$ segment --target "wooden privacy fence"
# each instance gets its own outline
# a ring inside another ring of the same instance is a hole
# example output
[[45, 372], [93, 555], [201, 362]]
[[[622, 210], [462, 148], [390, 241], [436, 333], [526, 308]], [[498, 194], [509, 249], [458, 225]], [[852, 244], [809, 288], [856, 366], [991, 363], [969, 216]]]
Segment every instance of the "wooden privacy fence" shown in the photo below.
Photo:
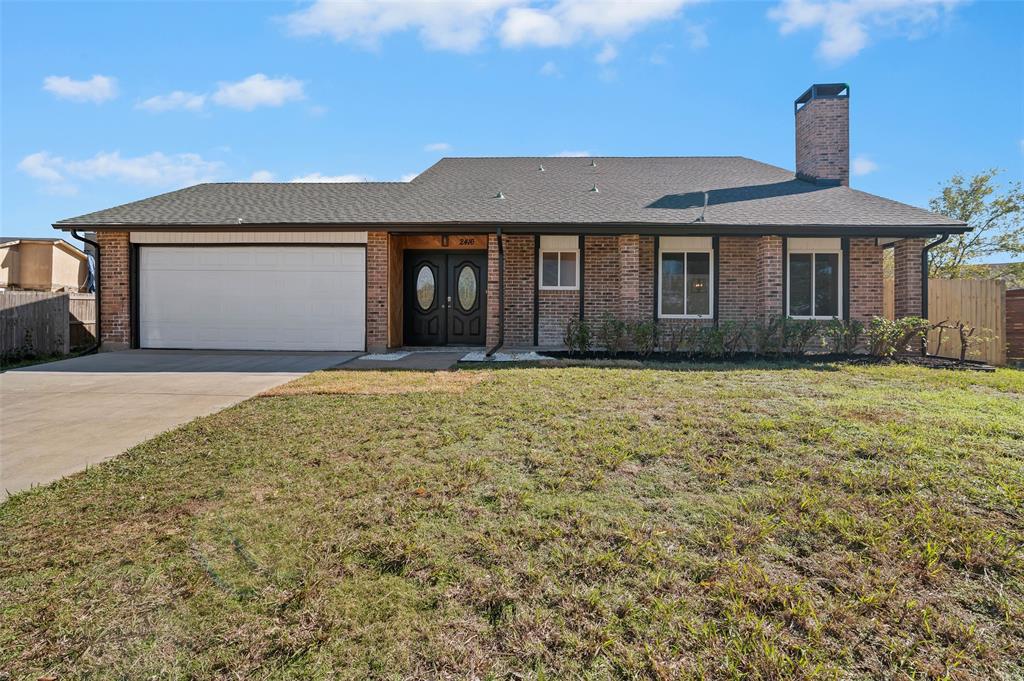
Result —
[[0, 294], [0, 353], [3, 357], [66, 354], [70, 351], [69, 323], [69, 294], [22, 291], [5, 291]]
[[95, 294], [38, 292], [28, 291], [0, 291], [0, 356], [9, 357], [67, 354], [70, 350], [89, 346], [95, 342], [96, 324]]
[[95, 294], [89, 293], [69, 293], [69, 333], [70, 345], [72, 349], [90, 346], [96, 342], [96, 309]]
[[1006, 292], [1006, 318], [1007, 340], [1007, 355], [1009, 360], [1024, 360], [1024, 289], [1015, 289]]
[[[1007, 316], [1005, 283], [1001, 280], [961, 279], [938, 279], [930, 278], [928, 286], [928, 301], [929, 321], [934, 324], [945, 321], [954, 322], [963, 321], [978, 329], [975, 334], [987, 338], [973, 350], [967, 357], [1001, 365], [1007, 361]], [[928, 352], [942, 356], [958, 357], [960, 350], [959, 336], [955, 331], [945, 330], [942, 335], [942, 346], [938, 347], [939, 331], [930, 332], [928, 340]], [[892, 279], [885, 279], [884, 284], [883, 315], [890, 320], [894, 315], [894, 287]]]

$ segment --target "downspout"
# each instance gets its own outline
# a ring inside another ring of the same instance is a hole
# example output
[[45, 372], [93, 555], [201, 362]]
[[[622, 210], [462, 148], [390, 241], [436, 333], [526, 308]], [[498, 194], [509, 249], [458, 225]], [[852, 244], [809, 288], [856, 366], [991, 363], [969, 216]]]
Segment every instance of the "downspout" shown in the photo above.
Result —
[[91, 354], [97, 352], [102, 342], [101, 309], [101, 252], [99, 244], [95, 241], [88, 239], [81, 235], [75, 230], [70, 230], [71, 235], [75, 238], [94, 247], [96, 253], [95, 272], [95, 312], [96, 342], [89, 348], [80, 354]]
[[[921, 270], [922, 274], [921, 287], [921, 318], [927, 321], [929, 313], [928, 306], [929, 257], [929, 253], [931, 249], [943, 243], [949, 239], [950, 234], [946, 233], [939, 238], [932, 242], [927, 244], [922, 250], [921, 257]], [[922, 356], [927, 355], [927, 336], [922, 338], [921, 344]]]
[[486, 352], [486, 357], [491, 357], [504, 345], [504, 255], [502, 233], [501, 227], [497, 226], [496, 232], [498, 247], [498, 266], [499, 270], [498, 287], [498, 339], [496, 344]]

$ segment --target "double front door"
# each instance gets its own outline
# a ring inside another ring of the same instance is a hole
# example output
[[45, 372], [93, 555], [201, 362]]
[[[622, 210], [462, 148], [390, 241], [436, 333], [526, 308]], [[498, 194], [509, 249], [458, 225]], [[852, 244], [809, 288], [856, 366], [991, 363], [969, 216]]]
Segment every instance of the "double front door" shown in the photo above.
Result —
[[486, 275], [487, 253], [454, 251], [441, 252], [419, 251], [405, 251], [404, 291], [405, 345], [481, 345], [485, 343], [486, 327]]

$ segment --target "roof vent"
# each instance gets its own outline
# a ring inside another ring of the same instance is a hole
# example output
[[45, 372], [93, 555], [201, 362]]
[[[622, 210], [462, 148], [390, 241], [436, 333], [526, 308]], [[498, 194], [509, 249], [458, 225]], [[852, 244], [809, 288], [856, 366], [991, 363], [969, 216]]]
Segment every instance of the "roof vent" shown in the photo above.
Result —
[[495, 196], [494, 198], [497, 199], [502, 200], [506, 199], [506, 196], [502, 193], [504, 192], [499, 191]]
[[596, 184], [595, 183], [590, 191], [592, 193], [599, 193], [599, 190]]
[[545, 169], [543, 165], [539, 165], [538, 170], [540, 172], [545, 172]]
[[240, 216], [238, 219], [237, 217], [237, 224], [243, 224], [243, 220]]
[[590, 167], [597, 167], [596, 159], [592, 159], [590, 165]]

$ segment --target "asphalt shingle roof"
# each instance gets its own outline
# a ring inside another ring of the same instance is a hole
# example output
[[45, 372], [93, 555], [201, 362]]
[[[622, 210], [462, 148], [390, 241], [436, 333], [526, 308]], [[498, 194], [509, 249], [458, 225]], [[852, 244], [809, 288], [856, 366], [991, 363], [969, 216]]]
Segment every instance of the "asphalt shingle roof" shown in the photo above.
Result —
[[[742, 226], [900, 226], [954, 228], [963, 224], [932, 212], [845, 187], [822, 187], [797, 179], [791, 171], [741, 157], [506, 157], [502, 158], [445, 158], [408, 183], [218, 183], [202, 184], [55, 223], [58, 228], [81, 226], [146, 226], [313, 225], [492, 224], [497, 223], [567, 225], [605, 224], [680, 225], [697, 221], [703, 212], [703, 225]], [[709, 202], [704, 210], [705, 191]]]

